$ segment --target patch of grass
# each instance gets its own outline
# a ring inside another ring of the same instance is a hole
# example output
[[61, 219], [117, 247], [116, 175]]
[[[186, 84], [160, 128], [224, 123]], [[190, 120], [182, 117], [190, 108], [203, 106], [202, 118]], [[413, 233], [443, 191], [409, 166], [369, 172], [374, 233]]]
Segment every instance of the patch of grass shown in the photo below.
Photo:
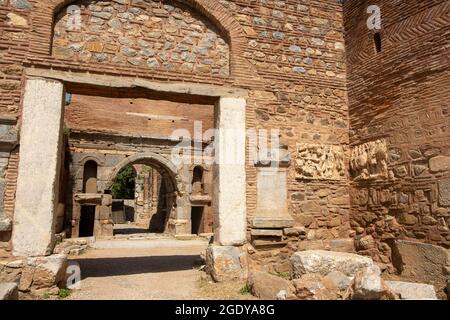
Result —
[[50, 298], [50, 294], [46, 293], [45, 293], [42, 298], [45, 300], [51, 299]]
[[59, 294], [58, 292], [59, 298], [64, 299], [69, 297], [71, 293], [71, 290], [69, 289], [68, 289], [63, 288], [59, 289]]
[[239, 291], [240, 294], [243, 295], [247, 295], [251, 294], [251, 292], [249, 287], [247, 284], [243, 286]]
[[287, 280], [291, 280], [291, 273], [289, 272], [275, 272], [271, 273], [271, 274]]

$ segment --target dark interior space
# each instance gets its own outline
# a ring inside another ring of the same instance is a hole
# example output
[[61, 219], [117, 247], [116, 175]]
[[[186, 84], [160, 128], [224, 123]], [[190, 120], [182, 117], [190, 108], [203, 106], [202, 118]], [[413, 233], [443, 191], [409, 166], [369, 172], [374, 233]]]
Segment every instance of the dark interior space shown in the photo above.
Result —
[[81, 212], [80, 225], [79, 236], [82, 237], [89, 237], [93, 236], [94, 232], [95, 214], [95, 206], [82, 206]]
[[191, 215], [192, 225], [192, 234], [200, 234], [204, 232], [204, 227], [203, 229], [204, 221], [204, 207], [192, 207]]

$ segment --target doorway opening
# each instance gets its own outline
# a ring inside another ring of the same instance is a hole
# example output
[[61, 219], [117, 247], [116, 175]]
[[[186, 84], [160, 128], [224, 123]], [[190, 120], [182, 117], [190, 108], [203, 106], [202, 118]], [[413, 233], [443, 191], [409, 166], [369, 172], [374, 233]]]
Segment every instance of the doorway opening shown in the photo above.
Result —
[[159, 233], [167, 233], [169, 218], [174, 209], [176, 197], [175, 181], [160, 165], [144, 159], [138, 162], [129, 164], [119, 171], [112, 186], [113, 206], [114, 234]]
[[204, 207], [192, 207], [191, 213], [192, 233], [192, 234], [196, 234], [198, 235], [202, 233], [204, 233]]
[[96, 208], [95, 206], [82, 206], [81, 209], [81, 213], [79, 231], [79, 236], [82, 237], [92, 237], [94, 234], [95, 214]]

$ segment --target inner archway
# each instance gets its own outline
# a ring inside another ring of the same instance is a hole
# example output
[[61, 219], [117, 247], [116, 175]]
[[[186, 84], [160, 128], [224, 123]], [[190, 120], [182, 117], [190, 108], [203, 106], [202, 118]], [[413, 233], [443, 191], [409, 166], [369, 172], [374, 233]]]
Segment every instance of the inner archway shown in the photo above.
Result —
[[175, 177], [172, 172], [161, 163], [152, 158], [137, 158], [133, 159], [127, 159], [114, 170], [126, 163], [118, 172], [114, 178], [110, 190], [113, 197], [113, 218], [115, 225], [114, 230], [114, 234], [154, 233], [169, 233], [168, 224], [170, 217], [174, 215], [175, 211], [177, 196], [177, 191]]

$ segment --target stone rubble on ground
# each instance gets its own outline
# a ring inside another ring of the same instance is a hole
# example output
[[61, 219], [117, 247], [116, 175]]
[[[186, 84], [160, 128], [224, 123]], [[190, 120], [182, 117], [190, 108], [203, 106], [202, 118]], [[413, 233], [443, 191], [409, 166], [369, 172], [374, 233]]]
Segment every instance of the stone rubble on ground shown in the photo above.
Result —
[[247, 284], [252, 294], [261, 299], [268, 300], [400, 300], [421, 300], [426, 299], [433, 300], [437, 299], [435, 290], [432, 285], [392, 281], [385, 281], [382, 277], [381, 269], [369, 258], [353, 254], [346, 254], [339, 252], [311, 250], [294, 253], [291, 259], [293, 273], [291, 281], [263, 272], [251, 272]]
[[397, 300], [397, 297], [386, 284], [381, 277], [381, 271], [379, 267], [375, 265], [372, 265], [363, 270], [357, 272], [352, 283], [350, 297], [354, 300]]
[[271, 300], [275, 299], [282, 300], [286, 300], [289, 295], [295, 290], [289, 280], [284, 279], [275, 275], [263, 272], [256, 271], [250, 273], [247, 284], [250, 289], [251, 293], [255, 296], [263, 300]]
[[35, 299], [45, 297], [43, 296], [57, 295], [60, 287], [64, 287], [65, 283], [67, 266], [67, 256], [63, 254], [55, 254], [50, 256], [42, 257], [25, 258], [9, 261], [4, 261], [0, 262], [0, 283], [17, 283], [20, 297]]

